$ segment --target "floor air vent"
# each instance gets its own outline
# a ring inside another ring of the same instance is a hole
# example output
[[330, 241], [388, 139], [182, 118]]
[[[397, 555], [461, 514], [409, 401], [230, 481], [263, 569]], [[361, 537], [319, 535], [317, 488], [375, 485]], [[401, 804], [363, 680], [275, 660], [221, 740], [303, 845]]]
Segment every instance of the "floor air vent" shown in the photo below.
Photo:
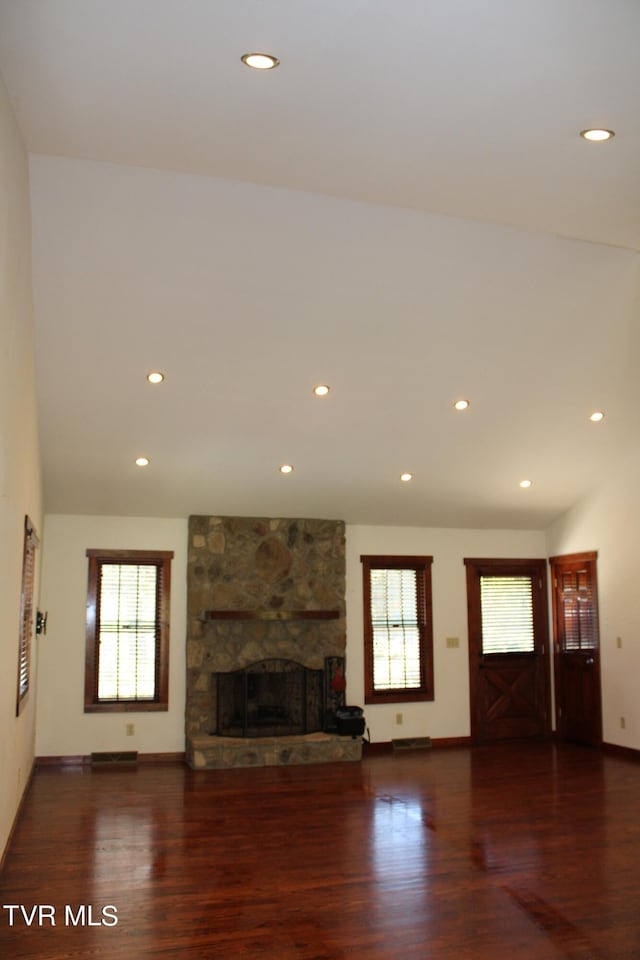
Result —
[[432, 742], [430, 737], [415, 737], [411, 738], [392, 739], [392, 743], [393, 749], [398, 751], [405, 750], [426, 749], [431, 748]]
[[138, 755], [137, 751], [122, 751], [118, 752], [95, 752], [91, 754], [91, 765], [100, 766], [118, 764], [124, 764], [129, 765], [136, 764], [138, 760]]

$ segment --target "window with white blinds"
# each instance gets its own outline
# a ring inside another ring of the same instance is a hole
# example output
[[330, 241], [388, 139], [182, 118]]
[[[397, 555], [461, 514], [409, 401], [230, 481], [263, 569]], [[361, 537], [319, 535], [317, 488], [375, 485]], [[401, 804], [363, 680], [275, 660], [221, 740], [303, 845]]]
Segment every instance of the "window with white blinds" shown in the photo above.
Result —
[[392, 702], [396, 700], [433, 699], [433, 664], [431, 618], [430, 558], [404, 557], [376, 557], [362, 556], [363, 578], [365, 645], [365, 702]]
[[482, 654], [533, 653], [535, 648], [534, 641], [534, 622], [532, 577], [528, 576], [482, 575], [480, 579], [480, 588], [482, 631]]
[[85, 697], [85, 710], [132, 709], [168, 709], [168, 623], [170, 564], [171, 552], [155, 554], [144, 551], [87, 551], [89, 558], [89, 584]]
[[98, 604], [99, 615], [98, 700], [153, 700], [156, 693], [156, 665], [159, 593], [160, 580], [157, 566], [153, 564], [121, 564], [103, 563], [101, 567]]
[[412, 569], [372, 569], [371, 574], [371, 617], [374, 653], [374, 688], [380, 691], [401, 688], [419, 688], [421, 684], [420, 633], [418, 602], [417, 572]]

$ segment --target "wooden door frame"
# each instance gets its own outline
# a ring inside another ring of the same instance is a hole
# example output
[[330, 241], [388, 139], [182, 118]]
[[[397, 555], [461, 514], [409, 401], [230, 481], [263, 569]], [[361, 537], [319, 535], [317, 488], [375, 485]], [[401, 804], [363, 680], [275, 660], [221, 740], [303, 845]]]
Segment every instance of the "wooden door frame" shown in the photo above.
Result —
[[602, 712], [600, 639], [597, 570], [598, 551], [582, 551], [577, 553], [557, 555], [549, 558], [551, 585], [552, 613], [553, 651], [554, 707], [555, 731], [558, 739], [564, 739], [564, 720], [559, 711], [562, 705], [559, 701], [558, 696], [561, 687], [560, 682], [560, 648], [559, 637], [561, 631], [559, 621], [560, 612], [558, 606], [556, 593], [557, 587], [555, 572], [557, 566], [563, 563], [571, 563], [590, 562], [592, 566], [593, 577], [592, 586], [593, 592], [594, 622], [597, 639], [597, 647], [595, 651], [596, 666], [600, 692], [599, 699], [600, 721], [600, 742], [602, 742]]
[[488, 574], [495, 574], [502, 570], [525, 575], [538, 576], [540, 581], [540, 614], [537, 624], [539, 632], [538, 637], [542, 646], [543, 701], [544, 719], [543, 717], [544, 737], [551, 737], [551, 667], [549, 625], [548, 573], [546, 558], [463, 558], [466, 569], [468, 623], [468, 643], [470, 698], [470, 730], [472, 743], [481, 743], [478, 727], [473, 672], [477, 667], [477, 649], [476, 638], [482, 636], [482, 628], [480, 612], [471, 600], [471, 588], [475, 581], [477, 575], [482, 575], [483, 567]]

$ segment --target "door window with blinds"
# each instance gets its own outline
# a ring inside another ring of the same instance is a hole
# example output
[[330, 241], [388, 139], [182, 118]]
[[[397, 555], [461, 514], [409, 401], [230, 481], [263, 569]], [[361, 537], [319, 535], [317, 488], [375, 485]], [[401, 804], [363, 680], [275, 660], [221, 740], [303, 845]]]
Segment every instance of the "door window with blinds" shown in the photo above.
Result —
[[532, 582], [531, 576], [508, 576], [480, 575], [481, 618], [482, 622], [482, 655], [533, 653], [535, 649]]
[[431, 610], [431, 571], [432, 557], [362, 556], [363, 575], [365, 673], [365, 703], [374, 703], [428, 700], [433, 699], [433, 652]]
[[85, 687], [85, 712], [168, 710], [169, 618], [171, 552], [87, 550], [89, 569]]

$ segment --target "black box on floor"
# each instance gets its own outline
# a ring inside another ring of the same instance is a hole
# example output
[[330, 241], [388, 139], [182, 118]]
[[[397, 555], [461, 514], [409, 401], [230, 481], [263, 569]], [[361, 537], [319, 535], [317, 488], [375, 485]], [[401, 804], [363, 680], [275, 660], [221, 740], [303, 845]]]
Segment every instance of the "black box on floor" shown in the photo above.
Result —
[[363, 709], [356, 706], [345, 706], [337, 709], [335, 713], [335, 730], [338, 735], [347, 736], [360, 736], [364, 733], [365, 727], [365, 721]]

